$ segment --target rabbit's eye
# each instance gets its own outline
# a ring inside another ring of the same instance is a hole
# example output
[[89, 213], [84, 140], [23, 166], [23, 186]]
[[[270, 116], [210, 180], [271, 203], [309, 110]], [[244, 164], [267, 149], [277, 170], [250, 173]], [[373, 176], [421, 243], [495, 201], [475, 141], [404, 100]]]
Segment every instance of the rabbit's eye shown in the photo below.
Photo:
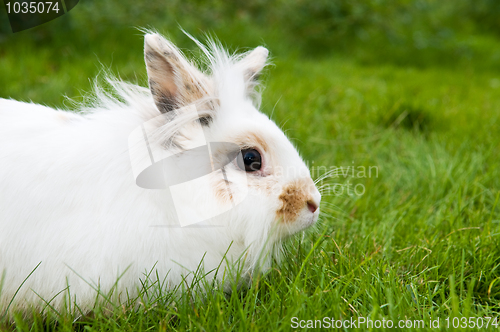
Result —
[[243, 160], [240, 159], [242, 158], [237, 158], [238, 165], [240, 169], [244, 170], [247, 172], [252, 172], [260, 170], [262, 166], [262, 158], [260, 154], [257, 150], [253, 149], [244, 149], [246, 150], [241, 150], [241, 155], [242, 153]]

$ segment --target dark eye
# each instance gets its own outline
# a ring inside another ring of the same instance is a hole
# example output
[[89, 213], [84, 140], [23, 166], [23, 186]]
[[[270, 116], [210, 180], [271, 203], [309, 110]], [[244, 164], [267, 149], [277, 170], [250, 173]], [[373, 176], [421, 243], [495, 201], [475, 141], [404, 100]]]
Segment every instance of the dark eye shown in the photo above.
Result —
[[240, 151], [243, 159], [242, 161], [241, 158], [237, 158], [237, 162], [240, 169], [244, 170], [247, 172], [252, 172], [260, 170], [262, 166], [262, 159], [260, 154], [257, 150], [253, 149], [245, 149]]

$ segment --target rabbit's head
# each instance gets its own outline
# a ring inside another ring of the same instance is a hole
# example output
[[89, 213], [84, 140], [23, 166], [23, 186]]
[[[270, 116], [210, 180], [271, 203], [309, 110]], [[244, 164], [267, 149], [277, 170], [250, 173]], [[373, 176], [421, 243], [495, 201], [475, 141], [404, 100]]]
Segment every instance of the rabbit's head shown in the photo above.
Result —
[[[203, 72], [187, 60], [175, 46], [157, 34], [153, 33], [145, 35], [145, 56], [150, 88], [156, 107], [170, 122], [160, 127], [159, 143], [166, 149], [180, 154], [205, 142], [210, 143], [210, 160], [196, 159], [194, 168], [210, 167], [213, 171], [204, 177], [208, 184], [208, 191], [203, 191], [199, 183], [186, 184], [183, 190], [172, 191], [173, 200], [181, 203], [184, 194], [184, 200], [195, 204], [193, 209], [220, 211], [213, 219], [224, 225], [234, 239], [248, 243], [266, 238], [271, 234], [278, 240], [303, 230], [317, 221], [321, 196], [311, 178], [309, 170], [297, 151], [279, 127], [265, 115], [258, 111], [259, 95], [256, 89], [261, 70], [265, 67], [268, 54], [268, 50], [261, 46], [243, 55], [231, 56], [213, 41], [208, 49], [198, 43], [205, 54], [207, 71]], [[232, 146], [240, 153], [235, 156]]]

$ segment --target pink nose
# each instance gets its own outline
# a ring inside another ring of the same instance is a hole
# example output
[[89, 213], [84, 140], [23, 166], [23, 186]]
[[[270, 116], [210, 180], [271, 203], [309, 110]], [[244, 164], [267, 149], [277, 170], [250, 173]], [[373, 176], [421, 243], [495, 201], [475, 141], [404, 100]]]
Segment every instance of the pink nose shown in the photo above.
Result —
[[318, 209], [318, 207], [315, 202], [314, 202], [311, 200], [307, 202], [308, 209], [313, 213]]

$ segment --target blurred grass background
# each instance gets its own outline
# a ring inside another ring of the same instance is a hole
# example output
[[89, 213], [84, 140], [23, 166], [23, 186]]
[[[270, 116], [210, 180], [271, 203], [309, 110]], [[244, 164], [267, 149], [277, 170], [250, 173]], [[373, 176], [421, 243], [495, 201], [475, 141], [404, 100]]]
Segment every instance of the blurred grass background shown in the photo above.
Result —
[[[194, 329], [287, 330], [292, 316], [307, 318], [362, 316], [376, 318], [434, 319], [441, 317], [498, 316], [500, 309], [500, 210], [499, 206], [500, 170], [500, 2], [495, 0], [362, 0], [181, 1], [81, 0], [79, 5], [64, 17], [32, 29], [12, 35], [3, 6], [0, 11], [0, 97], [36, 102], [62, 108], [76, 108], [64, 96], [81, 101], [104, 66], [123, 79], [147, 84], [142, 52], [143, 38], [137, 27], [153, 28], [165, 34], [183, 49], [199, 54], [192, 42], [179, 30], [179, 26], [199, 39], [207, 32], [216, 36], [231, 50], [245, 50], [262, 44], [269, 48], [274, 61], [264, 77], [266, 85], [262, 109], [284, 128], [310, 165], [379, 167], [379, 178], [351, 178], [351, 183], [362, 183], [366, 189], [364, 196], [324, 196], [322, 203], [323, 216], [317, 230], [291, 242], [284, 265], [278, 266], [247, 293], [226, 298], [220, 291], [199, 304], [203, 312], [188, 304], [174, 308], [156, 305], [155, 313], [117, 313], [115, 320], [101, 315], [84, 329], [95, 330], [122, 328], [137, 331], [151, 328], [185, 330]], [[18, 321], [19, 330], [44, 330], [47, 325], [31, 325]], [[62, 319], [58, 322], [60, 330], [82, 328]], [[330, 182], [346, 182], [341, 177]]]
[[[143, 74], [139, 51], [142, 46], [142, 37], [135, 27], [150, 27], [166, 33], [182, 47], [193, 48], [192, 44], [179, 30], [178, 25], [199, 38], [204, 31], [213, 33], [232, 49], [255, 46], [264, 43], [271, 49], [273, 56], [280, 60], [288, 58], [321, 59], [336, 57], [348, 58], [361, 65], [388, 65], [417, 68], [444, 67], [465, 73], [477, 70], [500, 70], [500, 3], [495, 0], [400, 0], [396, 1], [380, 0], [325, 0], [309, 1], [303, 0], [239, 1], [227, 2], [218, 0], [200, 1], [150, 1], [112, 0], [104, 1], [82, 0], [76, 9], [56, 20], [35, 28], [15, 34], [11, 34], [4, 6], [1, 10], [0, 41], [1, 48], [2, 95], [17, 98], [33, 98], [25, 93], [27, 87], [38, 83], [46, 86], [44, 100], [48, 103], [59, 103], [61, 93], [74, 96], [79, 94], [78, 90], [86, 86], [86, 78], [95, 76], [99, 69], [95, 64], [97, 60], [117, 71], [126, 79]], [[86, 73], [86, 77], [75, 75], [78, 70]]]

